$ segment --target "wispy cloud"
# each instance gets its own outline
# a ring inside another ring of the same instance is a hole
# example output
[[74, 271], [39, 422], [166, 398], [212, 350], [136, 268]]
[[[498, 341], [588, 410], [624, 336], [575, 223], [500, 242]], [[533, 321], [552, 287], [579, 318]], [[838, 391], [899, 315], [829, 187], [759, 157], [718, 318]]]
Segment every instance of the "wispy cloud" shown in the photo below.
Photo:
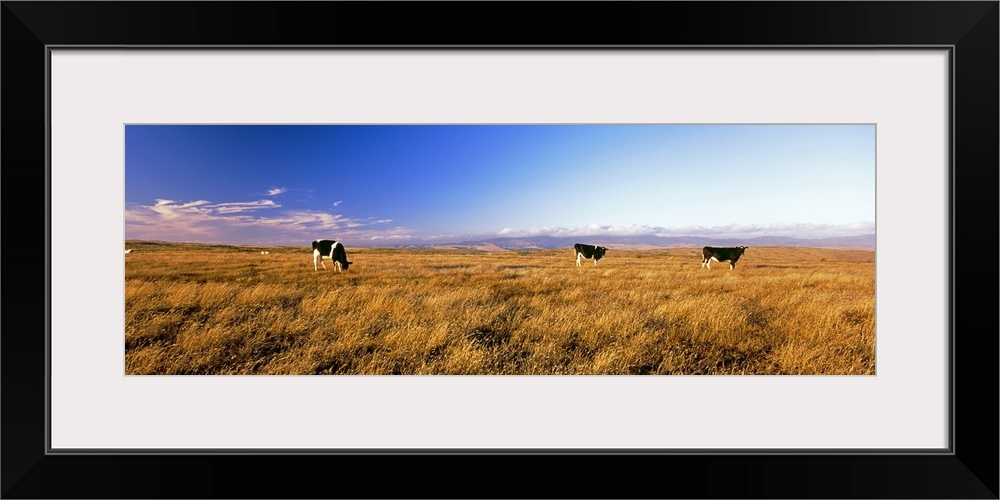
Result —
[[332, 203], [333, 208], [334, 207], [338, 207], [342, 202], [342, 200], [339, 200]]
[[252, 211], [261, 209], [278, 208], [282, 206], [271, 200], [263, 200], [244, 202], [213, 203], [203, 200], [182, 203], [172, 200], [156, 199], [154, 205], [147, 207], [155, 212], [168, 217], [174, 217], [186, 214], [219, 214]]
[[400, 228], [386, 228], [391, 219], [347, 217], [343, 215], [309, 210], [276, 210], [282, 206], [272, 200], [215, 203], [205, 200], [183, 202], [158, 198], [152, 205], [128, 204], [125, 213], [126, 235], [127, 239], [149, 239], [173, 241], [199, 241], [238, 244], [251, 244], [293, 245], [320, 237], [350, 238], [368, 240], [377, 235], [406, 235], [408, 230]]
[[279, 187], [277, 188], [272, 188], [267, 191], [267, 195], [270, 196], [275, 196], [281, 194], [282, 194], [288, 191], [288, 189], [283, 187]]
[[204, 207], [214, 210], [217, 214], [239, 213], [239, 212], [254, 211], [261, 209], [266, 209], [279, 208], [281, 205], [271, 200], [261, 200], [250, 202], [240, 202], [222, 203], [211, 205], [207, 205]]
[[875, 224], [870, 222], [859, 222], [848, 224], [825, 224], [791, 223], [763, 225], [753, 225], [695, 226], [667, 227], [643, 225], [592, 225], [567, 227], [547, 226], [524, 229], [505, 228], [496, 235], [503, 237], [574, 236], [692, 236], [737, 237], [780, 236], [802, 238], [820, 238], [861, 235], [875, 233]]
[[673, 227], [645, 225], [617, 225], [543, 226], [528, 228], [505, 228], [498, 232], [474, 234], [429, 234], [414, 231], [410, 228], [394, 225], [393, 219], [376, 217], [352, 217], [342, 214], [312, 210], [288, 210], [272, 199], [215, 203], [208, 200], [179, 201], [167, 199], [157, 199], [151, 204], [128, 204], [125, 213], [126, 238], [131, 239], [149, 239], [173, 241], [196, 241], [238, 244], [303, 245], [316, 238], [338, 239], [360, 245], [375, 246], [392, 242], [425, 243], [455, 243], [470, 240], [497, 237], [525, 238], [537, 237], [666, 236], [705, 236], [723, 238], [751, 238], [765, 236], [781, 236], [801, 238], [823, 238], [875, 233], [875, 223], [829, 224], [792, 223], [761, 225], [685, 226]]
[[709, 227], [699, 226], [688, 226], [669, 229], [660, 234], [664, 236], [683, 235], [696, 235], [726, 237], [744, 237], [777, 236], [801, 238], [822, 238], [852, 236], [875, 233], [875, 224], [871, 222], [856, 222], [858, 223], [840, 224], [784, 223], [778, 223], [766, 225], [743, 225], [735, 224]]
[[497, 235], [504, 237], [520, 237], [553, 236], [557, 237], [570, 236], [582, 236], [603, 235], [626, 236], [654, 235], [667, 229], [664, 228], [645, 225], [637, 225], [617, 226], [590, 224], [592, 225], [568, 227], [547, 226], [525, 229], [504, 228]]

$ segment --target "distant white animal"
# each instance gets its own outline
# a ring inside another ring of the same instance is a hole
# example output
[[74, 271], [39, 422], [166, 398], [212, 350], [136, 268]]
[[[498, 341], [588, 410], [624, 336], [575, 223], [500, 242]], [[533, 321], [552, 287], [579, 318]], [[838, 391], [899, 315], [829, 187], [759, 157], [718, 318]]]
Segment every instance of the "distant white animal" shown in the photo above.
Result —
[[126, 249], [125, 252], [125, 254], [129, 254], [133, 252], [134, 249]]
[[260, 252], [262, 255], [266, 255], [270, 253], [269, 251], [262, 251]]

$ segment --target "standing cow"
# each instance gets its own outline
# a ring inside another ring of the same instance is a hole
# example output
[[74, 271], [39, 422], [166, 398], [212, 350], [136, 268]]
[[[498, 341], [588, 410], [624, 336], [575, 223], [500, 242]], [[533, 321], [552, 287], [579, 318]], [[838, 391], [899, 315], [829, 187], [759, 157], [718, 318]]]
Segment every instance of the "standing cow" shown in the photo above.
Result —
[[734, 269], [735, 264], [743, 254], [748, 247], [743, 246], [733, 247], [716, 247], [704, 246], [703, 251], [702, 269], [706, 267], [710, 270], [710, 262], [713, 260], [717, 262], [726, 261], [730, 261], [730, 270]]
[[352, 262], [348, 261], [345, 248], [340, 242], [333, 240], [314, 240], [312, 243], [314, 266], [314, 271], [318, 270], [318, 264], [322, 264], [323, 269], [327, 269], [323, 260], [328, 259], [332, 260], [335, 268], [339, 273], [342, 269], [346, 271]]
[[574, 254], [577, 266], [581, 266], [581, 258], [593, 259], [595, 267], [597, 265], [597, 261], [604, 257], [605, 254], [608, 249], [602, 246], [597, 246], [578, 243], [574, 245]]

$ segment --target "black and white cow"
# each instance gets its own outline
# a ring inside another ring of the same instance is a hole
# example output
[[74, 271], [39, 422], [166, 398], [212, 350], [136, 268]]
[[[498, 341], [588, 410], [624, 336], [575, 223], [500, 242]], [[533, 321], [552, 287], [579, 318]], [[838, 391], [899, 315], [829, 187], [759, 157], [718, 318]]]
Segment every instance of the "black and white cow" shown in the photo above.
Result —
[[577, 266], [581, 266], [581, 258], [593, 259], [595, 267], [597, 265], [597, 261], [604, 257], [605, 254], [608, 249], [602, 246], [598, 246], [576, 243], [574, 246], [574, 254]]
[[703, 251], [702, 269], [706, 267], [710, 270], [710, 262], [713, 260], [717, 262], [730, 261], [730, 269], [734, 268], [735, 264], [743, 254], [748, 247], [743, 246], [733, 247], [716, 247], [704, 246]]
[[333, 261], [334, 267], [337, 271], [346, 270], [352, 262], [348, 261], [345, 248], [340, 242], [333, 240], [314, 240], [312, 244], [314, 264], [314, 271], [318, 270], [318, 264], [322, 264], [323, 268], [327, 269], [322, 259], [329, 259]]

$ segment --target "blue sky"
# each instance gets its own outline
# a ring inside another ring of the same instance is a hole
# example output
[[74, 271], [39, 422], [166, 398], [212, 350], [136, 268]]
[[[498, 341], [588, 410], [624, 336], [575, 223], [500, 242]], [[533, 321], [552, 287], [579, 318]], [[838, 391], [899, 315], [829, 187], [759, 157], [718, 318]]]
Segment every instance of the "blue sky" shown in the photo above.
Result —
[[789, 236], [806, 238], [871, 234], [875, 226], [875, 125], [668, 125], [127, 125], [125, 129], [125, 238], [252, 245], [304, 245], [316, 238], [338, 239], [354, 246], [455, 242], [474, 238], [504, 236], [699, 235], [726, 237]]

